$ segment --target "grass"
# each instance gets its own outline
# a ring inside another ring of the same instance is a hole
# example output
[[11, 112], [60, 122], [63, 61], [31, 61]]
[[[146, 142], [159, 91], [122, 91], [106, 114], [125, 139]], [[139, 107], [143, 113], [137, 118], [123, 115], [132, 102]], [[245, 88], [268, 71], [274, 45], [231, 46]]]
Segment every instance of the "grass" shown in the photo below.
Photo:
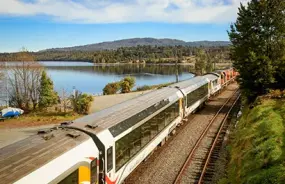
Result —
[[150, 90], [154, 89], [158, 89], [169, 86], [170, 85], [175, 83], [173, 82], [169, 82], [171, 83], [167, 83], [155, 85], [146, 85], [138, 87], [137, 88], [137, 89], [132, 92], [141, 91]]
[[74, 113], [54, 112], [31, 112], [33, 113], [25, 114], [23, 115], [18, 118], [13, 118], [5, 120], [4, 122], [0, 122], [0, 129], [3, 128], [20, 128], [38, 126], [44, 125], [57, 124], [66, 121], [70, 121], [78, 118], [83, 115], [79, 115]]
[[248, 107], [244, 108], [242, 117], [239, 122], [237, 128], [232, 136], [232, 140], [229, 146], [230, 158], [228, 166], [228, 175], [227, 179], [223, 178], [220, 183], [243, 184], [270, 184], [272, 183], [277, 184], [285, 183], [285, 99], [260, 99], [256, 102], [256, 106], [252, 109]]

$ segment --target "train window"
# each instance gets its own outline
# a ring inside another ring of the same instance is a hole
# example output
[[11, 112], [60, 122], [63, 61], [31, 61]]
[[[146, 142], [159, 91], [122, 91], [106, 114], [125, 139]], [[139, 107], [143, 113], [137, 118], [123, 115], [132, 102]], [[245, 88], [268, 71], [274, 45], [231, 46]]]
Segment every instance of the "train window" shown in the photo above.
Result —
[[57, 184], [78, 184], [79, 176], [79, 170], [77, 169], [61, 181]]
[[169, 124], [175, 119], [179, 116], [179, 101], [178, 101], [173, 104], [137, 128], [117, 141], [116, 142], [115, 148], [116, 162], [116, 172], [137, 153], [146, 145], [161, 131]]
[[96, 184], [98, 179], [97, 176], [97, 158], [95, 158], [91, 163], [91, 184]]
[[113, 147], [111, 147], [107, 149], [107, 172], [109, 172], [113, 167]]
[[208, 84], [206, 84], [204, 85], [192, 92], [187, 95], [187, 107], [191, 106], [192, 105], [200, 99], [207, 95], [208, 93]]
[[149, 116], [149, 115], [154, 113], [168, 104], [169, 104], [169, 100], [163, 100], [159, 102], [159, 103], [149, 107], [146, 109], [131, 117], [114, 126], [109, 129], [110, 131], [113, 136], [116, 136], [120, 134], [129, 128], [133, 126], [137, 123]]

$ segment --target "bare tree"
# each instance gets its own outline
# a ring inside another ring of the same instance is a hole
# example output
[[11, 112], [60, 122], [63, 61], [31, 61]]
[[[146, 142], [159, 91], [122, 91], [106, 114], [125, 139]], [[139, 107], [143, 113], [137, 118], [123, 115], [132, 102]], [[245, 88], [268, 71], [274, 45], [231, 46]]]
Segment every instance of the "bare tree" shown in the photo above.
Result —
[[65, 113], [66, 113], [69, 106], [70, 108], [71, 104], [71, 103], [69, 98], [70, 94], [68, 94], [66, 90], [63, 88], [61, 93], [60, 96], [61, 108], [62, 106]]
[[4, 106], [5, 104], [7, 107], [9, 102], [7, 89], [8, 89], [7, 71], [6, 62], [2, 62], [2, 64], [0, 61], [0, 106]]
[[10, 101], [11, 105], [24, 109], [29, 109], [31, 104], [34, 110], [37, 107], [39, 96], [40, 79], [42, 71], [42, 67], [41, 66], [38, 62], [34, 61], [34, 58], [25, 50], [24, 50], [17, 55], [17, 63], [9, 68], [9, 72], [8, 76], [9, 82], [9, 91]]

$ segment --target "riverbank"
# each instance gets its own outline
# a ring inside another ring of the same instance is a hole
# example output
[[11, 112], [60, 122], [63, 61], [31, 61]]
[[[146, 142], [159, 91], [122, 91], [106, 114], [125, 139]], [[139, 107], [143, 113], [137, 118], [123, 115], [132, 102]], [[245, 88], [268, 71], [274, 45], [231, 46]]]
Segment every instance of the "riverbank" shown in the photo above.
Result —
[[230, 158], [227, 171], [227, 177], [220, 181], [221, 184], [229, 183], [234, 184], [244, 184], [248, 183], [253, 184], [268, 184], [272, 183], [277, 184], [285, 183], [285, 174], [284, 176], [285, 168], [284, 164], [285, 162], [285, 148], [284, 144], [285, 140], [285, 99], [277, 99], [259, 98], [251, 108], [247, 106], [243, 108], [243, 114], [234, 132], [231, 136], [230, 146], [228, 146]]

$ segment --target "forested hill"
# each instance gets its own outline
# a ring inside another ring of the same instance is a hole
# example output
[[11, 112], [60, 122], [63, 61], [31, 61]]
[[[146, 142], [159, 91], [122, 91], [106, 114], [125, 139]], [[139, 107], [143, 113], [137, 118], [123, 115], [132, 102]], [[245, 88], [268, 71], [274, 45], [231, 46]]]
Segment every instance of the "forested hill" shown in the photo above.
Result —
[[43, 50], [44, 51], [88, 51], [109, 50], [114, 50], [123, 47], [135, 47], [139, 45], [161, 46], [176, 46], [180, 45], [183, 46], [198, 47], [202, 46], [203, 47], [226, 46], [227, 46], [231, 43], [227, 41], [204, 41], [190, 42], [186, 42], [181, 40], [173, 39], [165, 39], [145, 38], [133, 38], [131, 39], [126, 39], [99, 43], [80, 46], [71, 47], [59, 48], [55, 48]]

